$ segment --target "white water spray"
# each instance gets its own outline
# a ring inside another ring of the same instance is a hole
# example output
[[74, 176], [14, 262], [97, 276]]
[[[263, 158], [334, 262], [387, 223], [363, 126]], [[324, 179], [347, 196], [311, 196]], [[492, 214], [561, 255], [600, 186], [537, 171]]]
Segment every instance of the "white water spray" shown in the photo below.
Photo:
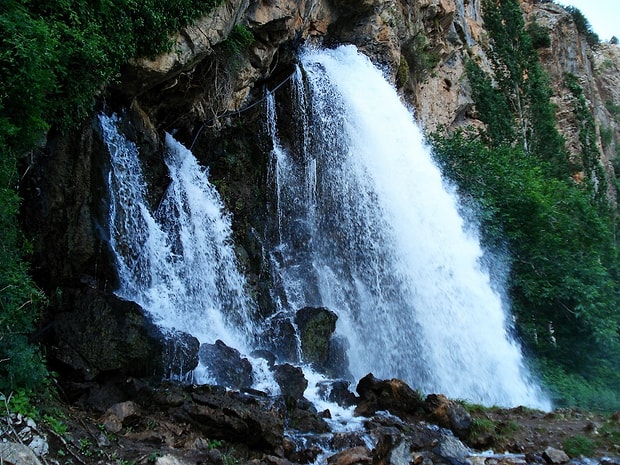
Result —
[[[254, 306], [245, 289], [244, 277], [239, 273], [232, 245], [230, 223], [218, 193], [208, 179], [208, 173], [200, 167], [192, 153], [167, 134], [165, 159], [171, 181], [162, 200], [154, 211], [148, 206], [146, 185], [139, 160], [137, 147], [118, 131], [119, 117], [99, 116], [103, 136], [111, 156], [111, 168], [108, 180], [110, 196], [109, 236], [111, 246], [116, 257], [121, 286], [117, 293], [122, 297], [136, 302], [149, 311], [160, 328], [171, 328], [189, 333], [198, 338], [201, 343], [213, 343], [218, 339], [242, 352], [247, 350], [250, 338], [254, 333], [252, 318]], [[204, 370], [198, 369], [195, 374], [205, 373], [200, 381], [209, 381]]]
[[282, 287], [283, 303], [291, 312], [306, 305], [324, 305], [339, 314], [337, 332], [349, 341], [350, 370], [357, 379], [371, 371], [380, 378], [397, 377], [426, 392], [441, 392], [450, 396], [488, 404], [549, 408], [549, 404], [529, 378], [519, 347], [510, 336], [502, 300], [492, 288], [489, 274], [480, 267], [482, 253], [478, 240], [460, 217], [455, 196], [448, 192], [411, 115], [380, 71], [351, 45], [328, 51], [306, 51], [301, 58], [310, 92], [309, 100], [300, 102], [298, 125], [302, 126], [302, 140], [294, 142], [295, 152], [286, 152], [277, 137], [275, 119], [270, 121], [274, 142], [272, 174], [278, 200], [278, 236], [272, 248], [271, 259]]

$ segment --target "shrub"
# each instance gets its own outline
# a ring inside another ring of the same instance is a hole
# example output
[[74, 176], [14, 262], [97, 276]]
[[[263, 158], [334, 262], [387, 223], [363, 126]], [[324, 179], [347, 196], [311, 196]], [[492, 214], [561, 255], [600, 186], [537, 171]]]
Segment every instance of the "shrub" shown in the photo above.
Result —
[[548, 30], [537, 22], [533, 21], [527, 26], [527, 31], [530, 36], [532, 41], [532, 45], [536, 48], [547, 48], [551, 46], [551, 38]]
[[563, 441], [563, 449], [569, 456], [574, 457], [584, 456], [587, 457], [593, 456], [595, 449], [595, 445], [593, 441], [589, 438], [585, 436], [581, 435], [577, 435], [568, 438]]

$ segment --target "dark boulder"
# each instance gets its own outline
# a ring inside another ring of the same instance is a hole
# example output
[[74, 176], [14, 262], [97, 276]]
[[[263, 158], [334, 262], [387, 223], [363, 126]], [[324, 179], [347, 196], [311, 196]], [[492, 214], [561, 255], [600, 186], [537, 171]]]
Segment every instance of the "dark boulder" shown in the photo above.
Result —
[[308, 385], [308, 381], [304, 376], [302, 369], [288, 364], [283, 364], [281, 365], [277, 365], [274, 369], [274, 378], [280, 387], [281, 395], [287, 398], [297, 400], [303, 397], [304, 392]]
[[291, 319], [282, 312], [271, 317], [268, 321], [262, 337], [262, 342], [268, 350], [274, 354], [278, 360], [287, 361], [293, 363], [299, 363], [299, 351], [296, 332], [295, 328], [290, 320]]
[[330, 351], [330, 340], [336, 328], [337, 315], [328, 309], [323, 307], [306, 307], [297, 311], [295, 318], [295, 323], [297, 326], [301, 343], [302, 358], [304, 362], [311, 364], [315, 369], [322, 370], [327, 369]]
[[355, 410], [355, 415], [368, 416], [372, 416], [377, 410], [386, 410], [395, 415], [403, 419], [414, 417], [423, 407], [424, 405], [421, 395], [412, 389], [405, 383], [399, 379], [383, 380], [376, 379], [371, 373], [362, 378], [359, 382], [356, 389], [360, 397], [360, 400]]
[[251, 388], [253, 381], [252, 366], [247, 358], [243, 358], [238, 350], [227, 346], [223, 341], [218, 340], [213, 344], [201, 344], [199, 354], [200, 363], [206, 366], [217, 384], [233, 389]]
[[163, 378], [171, 374], [171, 362], [176, 365], [175, 371], [189, 372], [197, 366], [198, 341], [190, 335], [178, 332], [171, 332], [165, 335], [153, 324], [140, 306], [134, 303], [90, 287], [66, 290], [58, 307], [72, 311], [58, 311], [53, 322], [54, 338], [50, 352], [52, 365], [63, 371], [69, 371], [76, 380], [91, 380], [102, 373], [115, 372], [130, 376]]
[[339, 405], [345, 407], [349, 407], [356, 404], [358, 399], [349, 389], [350, 383], [345, 380], [330, 380], [326, 381], [319, 382], [319, 393], [324, 400], [337, 403]]
[[271, 402], [267, 399], [262, 400], [253, 396], [244, 396], [231, 392], [209, 386], [201, 386], [193, 389], [191, 393], [191, 401], [184, 404], [183, 413], [177, 412], [177, 418], [185, 415], [193, 423], [209, 438], [240, 442], [254, 448], [272, 450], [282, 444], [284, 433], [284, 420], [282, 416], [276, 409], [272, 408]]

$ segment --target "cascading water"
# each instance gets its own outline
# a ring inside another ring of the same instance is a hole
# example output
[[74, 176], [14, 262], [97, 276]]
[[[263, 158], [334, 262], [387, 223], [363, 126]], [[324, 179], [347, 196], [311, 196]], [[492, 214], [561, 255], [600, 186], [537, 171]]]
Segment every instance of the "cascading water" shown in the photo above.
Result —
[[[200, 167], [192, 153], [167, 134], [165, 159], [171, 181], [157, 209], [153, 213], [148, 204], [146, 184], [143, 176], [137, 146], [123, 136], [118, 129], [119, 117], [99, 116], [104, 140], [110, 152], [111, 168], [108, 179], [110, 196], [109, 235], [111, 247], [115, 255], [121, 287], [117, 292], [120, 296], [138, 303], [149, 312], [160, 327], [187, 332], [198, 338], [201, 343], [212, 343], [219, 339], [229, 346], [246, 352], [254, 331], [252, 316], [255, 311], [253, 303], [246, 293], [244, 277], [239, 273], [232, 245], [230, 223], [216, 189], [209, 181], [206, 171]], [[208, 381], [208, 376], [197, 381]]]
[[[280, 142], [273, 94], [267, 99], [269, 129], [274, 142], [268, 171], [274, 190], [273, 226], [266, 245], [273, 277], [273, 299], [279, 315], [291, 315], [303, 306], [325, 306], [338, 314], [337, 336], [347, 341], [348, 371], [357, 379], [370, 372], [381, 378], [397, 377], [426, 392], [437, 392], [488, 404], [550, 407], [529, 379], [520, 350], [510, 336], [501, 298], [493, 290], [489, 276], [480, 266], [481, 252], [478, 241], [459, 215], [456, 198], [447, 191], [409, 111], [402, 104], [394, 90], [368, 59], [349, 46], [329, 51], [306, 51], [301, 57], [304, 77], [299, 69], [291, 83], [296, 110], [285, 144]], [[168, 135], [165, 160], [171, 181], [157, 209], [150, 208], [136, 146], [118, 132], [118, 118], [100, 116], [101, 131], [111, 154], [109, 235], [121, 283], [119, 295], [143, 305], [161, 327], [187, 332], [208, 344], [218, 339], [247, 355], [255, 348], [266, 347], [258, 331], [268, 326], [255, 321], [256, 305], [248, 294], [233, 251], [229, 219], [216, 190], [191, 153]], [[211, 381], [203, 366], [193, 374], [198, 382]], [[272, 379], [265, 379], [270, 391], [277, 392]], [[316, 382], [305, 393], [315, 397]], [[319, 375], [306, 368], [306, 376], [313, 379]], [[255, 372], [262, 365], [254, 359]]]
[[[296, 149], [285, 150], [279, 139], [273, 100], [269, 106], [269, 126], [274, 140], [270, 173], [276, 196], [277, 229], [270, 253], [272, 268], [277, 271], [275, 294], [282, 310], [291, 312], [304, 306], [326, 306], [338, 314], [337, 333], [348, 340], [350, 371], [356, 379], [370, 372], [381, 378], [397, 377], [426, 392], [442, 392], [450, 396], [488, 404], [550, 408], [536, 386], [530, 382], [519, 347], [510, 336], [502, 300], [492, 287], [489, 274], [480, 267], [482, 253], [478, 240], [459, 215], [457, 200], [446, 188], [410, 112], [378, 69], [351, 45], [325, 51], [308, 50], [300, 57], [306, 80], [298, 72], [293, 85], [298, 102], [297, 121], [298, 140], [288, 144]], [[308, 86], [308, 97], [302, 89]]]

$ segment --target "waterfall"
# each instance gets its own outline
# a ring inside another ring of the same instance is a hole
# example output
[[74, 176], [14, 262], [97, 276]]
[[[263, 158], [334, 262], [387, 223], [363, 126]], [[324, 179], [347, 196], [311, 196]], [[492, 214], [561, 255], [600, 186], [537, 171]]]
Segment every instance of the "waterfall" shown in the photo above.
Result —
[[101, 115], [99, 119], [104, 140], [110, 153], [111, 164], [108, 179], [110, 206], [108, 229], [110, 245], [115, 256], [121, 288], [117, 291], [119, 296], [136, 302], [146, 309], [160, 327], [187, 332], [198, 338], [201, 343], [212, 343], [219, 339], [229, 346], [247, 352], [251, 336], [255, 333], [253, 320], [254, 304], [247, 294], [243, 275], [239, 272], [231, 238], [231, 226], [218, 193], [208, 179], [208, 172], [200, 167], [192, 153], [167, 134], [165, 160], [171, 181], [157, 208], [153, 209], [149, 206], [146, 183], [139, 160], [138, 148], [118, 130], [119, 117]]
[[[275, 95], [267, 95], [267, 127], [273, 142], [267, 169], [272, 199], [265, 207], [271, 220], [265, 233], [264, 252], [272, 278], [271, 294], [276, 311], [268, 321], [256, 321], [259, 312], [236, 261], [229, 217], [216, 190], [192, 153], [167, 134], [165, 160], [170, 181], [162, 199], [151, 199], [139, 159], [138, 148], [119, 131], [119, 117], [99, 116], [102, 135], [110, 153], [108, 233], [120, 280], [119, 296], [140, 303], [160, 326], [189, 333], [209, 345], [219, 339], [253, 361], [255, 386], [277, 392], [265, 360], [258, 361], [249, 356], [254, 349], [277, 349], [279, 333], [269, 324], [289, 318], [293, 328], [295, 312], [303, 307], [326, 307], [338, 315], [336, 338], [349, 361], [342, 373], [356, 380], [371, 372], [379, 378], [400, 378], [424, 392], [441, 392], [450, 396], [487, 404], [550, 408], [527, 372], [520, 349], [511, 336], [508, 312], [488, 272], [481, 266], [482, 253], [476, 231], [461, 218], [456, 196], [447, 188], [411, 115], [380, 71], [351, 45], [331, 50], [305, 50], [291, 84], [291, 96], [280, 91], [277, 97], [292, 105], [285, 132], [279, 121]], [[193, 373], [196, 382], [211, 382], [208, 367], [201, 366]], [[304, 367], [308, 379], [324, 376]], [[310, 399], [317, 387], [315, 382], [305, 393]]]
[[293, 98], [297, 100], [296, 112], [294, 138], [288, 145], [280, 141], [273, 95], [268, 102], [268, 124], [273, 140], [269, 176], [275, 193], [277, 230], [273, 234], [269, 257], [275, 271], [274, 296], [282, 311], [292, 312], [304, 306], [325, 306], [338, 314], [337, 334], [348, 341], [349, 371], [357, 379], [372, 371], [378, 378], [400, 378], [424, 392], [439, 392], [476, 402], [506, 406], [522, 405], [550, 408], [535, 384], [531, 382], [518, 344], [512, 339], [504, 303], [493, 287], [490, 275], [481, 265], [482, 252], [476, 232], [461, 218], [456, 197], [446, 186], [417, 125], [381, 72], [352, 46], [342, 46], [334, 50], [306, 50], [300, 58], [305, 77], [298, 70], [293, 83]]

